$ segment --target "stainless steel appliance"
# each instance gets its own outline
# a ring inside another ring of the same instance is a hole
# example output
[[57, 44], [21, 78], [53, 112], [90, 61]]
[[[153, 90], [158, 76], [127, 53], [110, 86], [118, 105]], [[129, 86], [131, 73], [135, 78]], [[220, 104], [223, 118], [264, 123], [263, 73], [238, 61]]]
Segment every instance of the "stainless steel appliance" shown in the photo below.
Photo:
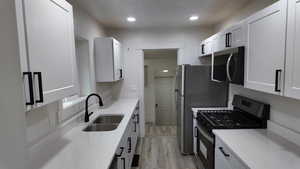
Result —
[[[196, 139], [196, 155], [201, 161], [205, 169], [214, 169], [215, 147], [215, 137], [212, 131], [214, 129], [244, 129], [263, 128], [267, 128], [267, 120], [269, 119], [270, 105], [253, 100], [239, 95], [235, 95], [232, 103], [233, 107], [233, 110], [223, 109], [225, 110], [202, 110], [198, 111], [197, 116], [197, 125], [195, 135]], [[226, 156], [224, 152], [221, 147], [216, 149], [220, 151]]]
[[212, 68], [212, 80], [220, 82], [224, 82], [226, 81], [231, 83], [243, 85], [244, 83], [244, 59], [245, 51], [244, 47], [236, 47], [238, 48], [233, 48], [218, 52], [214, 53], [213, 57]]
[[219, 83], [211, 81], [211, 66], [203, 65], [204, 66], [181, 65], [177, 67], [176, 80], [176, 99], [177, 121], [177, 127], [178, 143], [182, 154], [193, 154], [193, 113], [191, 109], [193, 107], [227, 107], [228, 89], [228, 83]]

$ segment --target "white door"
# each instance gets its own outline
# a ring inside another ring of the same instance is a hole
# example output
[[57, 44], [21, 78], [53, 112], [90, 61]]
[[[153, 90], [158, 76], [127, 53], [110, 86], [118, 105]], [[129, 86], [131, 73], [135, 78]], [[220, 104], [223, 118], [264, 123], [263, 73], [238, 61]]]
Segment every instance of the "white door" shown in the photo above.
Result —
[[282, 86], [284, 66], [285, 50], [286, 28], [286, 14], [287, 0], [281, 0], [266, 8], [251, 16], [247, 20], [247, 37], [248, 42], [246, 56], [247, 60], [246, 65], [246, 72], [245, 87], [256, 90], [270, 93], [275, 94], [282, 95]]
[[299, 46], [300, 42], [300, 0], [291, 0], [289, 1], [288, 12], [288, 16], [287, 37], [287, 48], [286, 65], [286, 69], [285, 94], [286, 96], [295, 98], [300, 99], [300, 50]]
[[174, 78], [172, 77], [159, 77], [155, 79], [155, 98], [157, 107], [156, 112], [156, 124], [161, 125], [175, 125], [176, 123], [176, 113], [174, 109], [173, 111], [173, 105], [174, 87], [173, 89], [174, 83]]
[[[45, 104], [75, 93], [75, 83], [76, 79], [75, 66], [76, 66], [74, 37], [73, 18], [72, 6], [63, 0], [24, 0], [25, 10], [25, 16], [27, 36], [28, 55], [30, 71], [33, 72], [39, 72], [41, 73], [43, 85], [42, 84], [44, 100], [41, 104]], [[37, 74], [34, 79], [36, 84], [36, 103], [41, 97], [38, 90], [42, 88], [37, 81], [39, 81]]]

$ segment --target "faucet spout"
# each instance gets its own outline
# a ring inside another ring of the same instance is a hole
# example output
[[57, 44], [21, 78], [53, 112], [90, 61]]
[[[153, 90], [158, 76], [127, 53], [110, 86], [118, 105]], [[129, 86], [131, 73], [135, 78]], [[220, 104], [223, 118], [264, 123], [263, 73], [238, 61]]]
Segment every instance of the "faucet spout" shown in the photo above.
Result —
[[85, 106], [85, 115], [84, 119], [86, 119], [83, 121], [88, 122], [89, 122], [89, 118], [93, 113], [94, 112], [89, 113], [88, 110], [88, 102], [90, 98], [90, 97], [95, 96], [98, 98], [98, 102], [99, 106], [103, 107], [101, 106], [103, 106], [103, 102], [101, 97], [100, 95], [96, 93], [91, 93], [93, 94], [88, 95], [86, 99]]

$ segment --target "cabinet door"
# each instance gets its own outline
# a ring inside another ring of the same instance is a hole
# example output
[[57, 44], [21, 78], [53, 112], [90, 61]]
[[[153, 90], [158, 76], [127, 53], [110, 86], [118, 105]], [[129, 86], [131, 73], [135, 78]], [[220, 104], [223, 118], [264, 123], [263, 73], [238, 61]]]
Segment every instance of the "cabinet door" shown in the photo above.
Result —
[[290, 2], [289, 0], [288, 12], [288, 16], [287, 37], [287, 43], [286, 70], [285, 92], [286, 96], [295, 98], [300, 99], [300, 50], [299, 46], [300, 42], [300, 0], [291, 0]]
[[212, 52], [212, 41], [210, 40], [208, 41], [206, 41], [205, 44], [205, 49], [204, 47], [205, 54], [211, 54]]
[[282, 95], [282, 86], [284, 66], [285, 52], [286, 26], [286, 14], [287, 0], [281, 0], [251, 16], [247, 20], [247, 41], [248, 39], [246, 57], [247, 58], [246, 69], [245, 87], [256, 90], [270, 93], [280, 95]]
[[230, 42], [229, 42], [231, 47], [235, 47], [244, 46], [246, 45], [245, 42], [246, 37], [245, 36], [246, 34], [245, 29], [243, 24], [239, 24], [239, 25], [233, 27], [230, 31], [231, 35], [229, 37]]
[[215, 37], [213, 44], [213, 51], [216, 52], [220, 51], [224, 49], [225, 49], [226, 39], [226, 33], [220, 33], [219, 35]]
[[121, 60], [120, 62], [121, 56], [121, 47], [119, 42], [115, 40], [113, 40], [114, 60], [114, 77], [115, 75], [114, 79], [116, 80], [120, 80], [121, 78]]
[[24, 0], [27, 41], [29, 66], [30, 72], [41, 72], [42, 78], [42, 86], [37, 81], [41, 82], [35, 75], [36, 100], [41, 98], [39, 91], [42, 87], [43, 91], [44, 101], [40, 104], [45, 104], [63, 98], [76, 92], [75, 84], [76, 78], [75, 68], [76, 64], [75, 55], [75, 47], [73, 21], [73, 15], [72, 6], [63, 0]]

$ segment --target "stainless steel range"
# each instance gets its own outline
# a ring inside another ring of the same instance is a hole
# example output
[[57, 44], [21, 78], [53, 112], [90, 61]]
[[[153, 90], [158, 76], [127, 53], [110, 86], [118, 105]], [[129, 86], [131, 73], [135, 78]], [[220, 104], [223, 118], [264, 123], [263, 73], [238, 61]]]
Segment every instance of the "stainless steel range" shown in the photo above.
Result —
[[215, 138], [212, 130], [217, 129], [244, 129], [263, 128], [267, 128], [267, 120], [269, 119], [270, 105], [247, 98], [239, 95], [235, 95], [232, 103], [233, 107], [233, 110], [223, 109], [225, 110], [211, 110], [213, 109], [205, 110], [205, 109], [198, 111], [196, 119], [196, 125], [194, 133], [195, 149], [195, 154], [202, 163], [206, 169], [214, 169], [215, 143]]

